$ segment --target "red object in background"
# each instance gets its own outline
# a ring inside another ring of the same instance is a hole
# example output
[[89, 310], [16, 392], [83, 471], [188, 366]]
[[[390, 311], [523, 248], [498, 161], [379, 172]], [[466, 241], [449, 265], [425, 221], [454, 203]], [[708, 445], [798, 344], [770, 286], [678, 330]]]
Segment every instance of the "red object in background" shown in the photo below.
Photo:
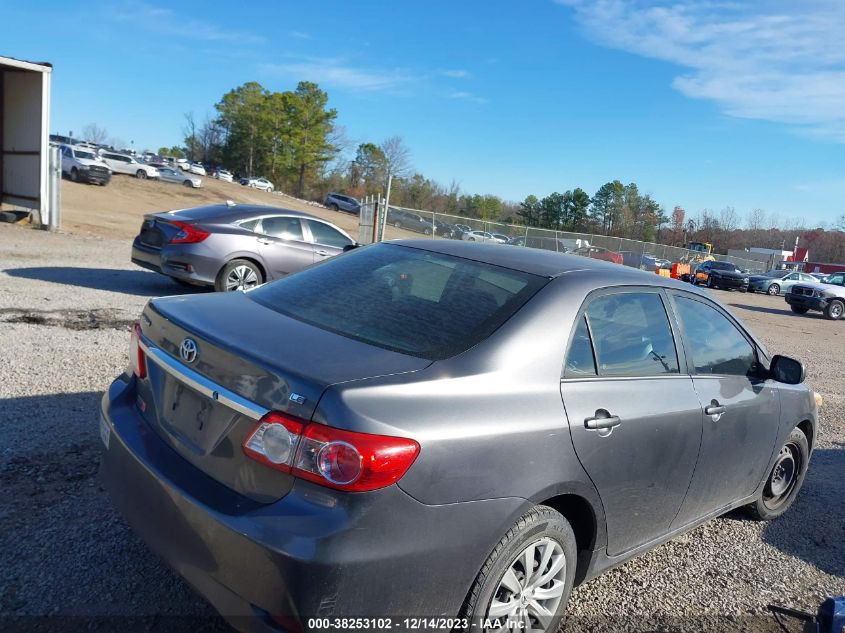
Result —
[[803, 265], [803, 271], [807, 273], [815, 273], [832, 274], [832, 273], [845, 271], [845, 263], [829, 263], [805, 262]]

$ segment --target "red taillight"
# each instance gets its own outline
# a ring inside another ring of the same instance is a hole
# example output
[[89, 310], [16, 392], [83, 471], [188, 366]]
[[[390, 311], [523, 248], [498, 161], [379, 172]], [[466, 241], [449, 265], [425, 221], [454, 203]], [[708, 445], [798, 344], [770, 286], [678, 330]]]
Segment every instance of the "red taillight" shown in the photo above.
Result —
[[146, 378], [146, 361], [144, 352], [140, 345], [141, 331], [140, 323], [136, 322], [133, 326], [130, 342], [130, 361], [133, 373], [139, 378]]
[[420, 447], [416, 441], [404, 438], [367, 434], [343, 430], [316, 423], [306, 423], [277, 412], [266, 414], [244, 441], [243, 448], [246, 455], [268, 466], [328, 487], [348, 491], [371, 491], [391, 485], [402, 477], [416, 458]]
[[201, 242], [208, 237], [210, 233], [199, 229], [187, 222], [171, 220], [169, 223], [182, 229], [170, 240], [170, 243], [175, 244], [196, 243]]

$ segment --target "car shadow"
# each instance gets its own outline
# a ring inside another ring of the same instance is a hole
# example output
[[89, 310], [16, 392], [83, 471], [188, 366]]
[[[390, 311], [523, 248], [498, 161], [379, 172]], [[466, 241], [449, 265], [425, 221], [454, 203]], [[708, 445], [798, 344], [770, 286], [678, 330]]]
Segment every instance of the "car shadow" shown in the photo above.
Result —
[[147, 297], [208, 292], [211, 287], [193, 286], [183, 286], [168, 277], [150, 271], [97, 268], [71, 267], [32, 267], [28, 268], [13, 268], [2, 270], [11, 277], [36, 280]]
[[821, 315], [810, 312], [804, 315], [794, 315], [788, 307], [784, 309], [750, 305], [746, 304], [732, 303], [728, 301], [728, 305], [737, 308], [750, 311], [772, 314], [779, 314], [781, 315], [786, 314], [792, 316], [798, 316], [814, 318], [819, 318]]
[[[845, 472], [845, 445], [837, 449], [818, 449], [813, 452], [809, 469], [802, 488], [792, 507], [782, 516], [766, 525], [762, 540], [784, 553], [807, 562], [827, 574], [845, 578], [845, 487], [840, 483]], [[749, 520], [742, 510], [735, 510], [724, 516], [731, 520]]]

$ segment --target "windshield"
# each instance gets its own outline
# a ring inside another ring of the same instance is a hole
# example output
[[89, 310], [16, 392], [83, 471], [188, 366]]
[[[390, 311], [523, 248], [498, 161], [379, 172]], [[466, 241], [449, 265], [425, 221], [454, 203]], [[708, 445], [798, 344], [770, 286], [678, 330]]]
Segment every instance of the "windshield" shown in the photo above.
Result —
[[717, 270], [734, 271], [739, 272], [735, 265], [729, 263], [723, 262], [714, 262], [710, 265], [713, 270]]
[[93, 153], [81, 150], [74, 150], [74, 156], [77, 158], [93, 160], [97, 160]]
[[763, 274], [762, 276], [769, 278], [781, 278], [787, 275], [789, 271], [778, 270], [774, 270]]
[[249, 292], [248, 296], [261, 304], [288, 316], [353, 339], [395, 351], [434, 360], [446, 358], [463, 352], [489, 336], [527, 302], [529, 298], [549, 281], [545, 278], [488, 264], [391, 244], [379, 244], [353, 251]]

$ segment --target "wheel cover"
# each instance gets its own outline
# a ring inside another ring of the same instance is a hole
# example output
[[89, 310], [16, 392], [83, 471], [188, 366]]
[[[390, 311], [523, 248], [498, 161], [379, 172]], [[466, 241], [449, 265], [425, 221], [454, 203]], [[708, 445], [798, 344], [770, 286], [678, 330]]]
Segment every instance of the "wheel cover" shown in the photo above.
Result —
[[780, 288], [777, 284], [773, 284], [769, 287], [768, 291], [768, 295], [775, 295], [779, 294]]
[[254, 287], [258, 284], [259, 279], [257, 274], [251, 267], [244, 265], [239, 265], [232, 269], [227, 276], [226, 281], [226, 291], [242, 290]]
[[837, 319], [842, 316], [843, 310], [842, 306], [839, 302], [834, 302], [830, 307], [829, 311], [831, 316], [835, 319]]
[[546, 537], [532, 543], [525, 547], [510, 564], [494, 593], [485, 618], [495, 624], [497, 619], [502, 626], [489, 630], [502, 631], [545, 632], [549, 629], [562, 600], [566, 584], [566, 559], [561, 545], [553, 539]]
[[794, 443], [788, 442], [780, 451], [767, 481], [763, 494], [763, 503], [770, 509], [777, 509], [789, 499], [797, 484], [802, 465], [801, 453]]

